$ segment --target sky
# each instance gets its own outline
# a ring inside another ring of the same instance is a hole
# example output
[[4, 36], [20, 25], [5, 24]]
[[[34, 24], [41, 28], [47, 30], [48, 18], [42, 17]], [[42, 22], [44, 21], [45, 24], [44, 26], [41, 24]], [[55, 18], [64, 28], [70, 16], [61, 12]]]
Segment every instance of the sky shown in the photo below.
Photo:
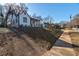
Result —
[[54, 19], [50, 21], [57, 23], [58, 23], [62, 21], [69, 21], [71, 14], [73, 16], [79, 13], [79, 4], [77, 3], [29, 3], [27, 4], [28, 10], [28, 14], [32, 15], [35, 14], [38, 16], [42, 16], [43, 18], [47, 16], [50, 16]]

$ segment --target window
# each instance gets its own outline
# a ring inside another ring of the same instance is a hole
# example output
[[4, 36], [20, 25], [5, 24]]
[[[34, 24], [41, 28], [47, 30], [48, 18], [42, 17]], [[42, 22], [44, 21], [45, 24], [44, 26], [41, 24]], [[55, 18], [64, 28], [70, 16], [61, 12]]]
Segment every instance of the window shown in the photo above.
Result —
[[27, 22], [27, 18], [25, 17], [23, 17], [23, 22]]

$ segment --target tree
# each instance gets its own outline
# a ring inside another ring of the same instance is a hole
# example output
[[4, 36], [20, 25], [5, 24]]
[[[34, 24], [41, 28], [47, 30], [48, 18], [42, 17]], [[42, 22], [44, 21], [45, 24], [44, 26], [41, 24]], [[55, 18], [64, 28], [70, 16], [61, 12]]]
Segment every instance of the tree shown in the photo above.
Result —
[[52, 22], [53, 21], [54, 21], [52, 17], [50, 16], [48, 16], [44, 18], [45, 22], [47, 22], [51, 24]]
[[35, 12], [32, 16], [34, 18], [38, 17], [37, 16]]
[[3, 14], [2, 13], [2, 5], [0, 5], [0, 26], [2, 27], [3, 26], [4, 18]]
[[6, 4], [5, 7], [6, 10], [4, 23], [4, 27], [7, 27], [7, 23], [8, 17], [11, 13], [12, 15], [12, 5], [10, 4]]
[[[19, 27], [20, 23], [19, 21], [20, 15], [24, 13], [25, 14], [27, 14], [27, 10], [28, 10], [27, 6], [23, 3], [17, 5], [16, 3], [8, 3], [10, 4], [6, 3], [4, 6], [0, 5], [0, 13], [2, 16], [2, 7], [4, 7], [5, 11], [4, 13], [3, 11], [4, 16], [4, 20], [3, 23], [6, 28], [7, 26], [8, 17], [11, 16], [12, 20], [11, 18], [11, 21], [13, 20], [13, 16], [17, 17], [16, 18], [15, 21], [17, 21]], [[13, 22], [10, 22], [12, 23], [13, 23]]]
[[4, 24], [5, 27], [7, 27], [7, 21], [9, 16], [12, 15], [12, 19], [13, 19], [13, 15], [17, 16], [16, 17], [16, 20], [14, 21], [17, 21], [19, 27], [20, 24], [19, 19], [20, 14], [25, 13], [27, 13], [27, 6], [26, 8], [25, 4], [22, 4], [18, 5], [14, 3], [12, 4], [6, 4], [5, 7], [6, 11], [5, 15], [6, 13]]
[[67, 24], [67, 21], [60, 21], [59, 24], [61, 28], [65, 28]]

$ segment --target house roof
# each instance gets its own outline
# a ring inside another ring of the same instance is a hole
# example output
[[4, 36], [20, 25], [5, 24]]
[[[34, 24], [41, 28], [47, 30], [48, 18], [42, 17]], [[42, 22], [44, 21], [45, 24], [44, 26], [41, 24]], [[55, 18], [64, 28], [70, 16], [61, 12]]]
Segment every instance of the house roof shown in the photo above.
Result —
[[72, 25], [79, 25], [79, 18], [73, 18], [75, 19], [71, 20]]
[[27, 15], [31, 20], [36, 21], [41, 21], [32, 17], [27, 13]]
[[31, 20], [36, 21], [40, 21], [40, 20], [30, 17]]
[[44, 22], [44, 24], [54, 26], [54, 24], [52, 22], [51, 24], [49, 23]]

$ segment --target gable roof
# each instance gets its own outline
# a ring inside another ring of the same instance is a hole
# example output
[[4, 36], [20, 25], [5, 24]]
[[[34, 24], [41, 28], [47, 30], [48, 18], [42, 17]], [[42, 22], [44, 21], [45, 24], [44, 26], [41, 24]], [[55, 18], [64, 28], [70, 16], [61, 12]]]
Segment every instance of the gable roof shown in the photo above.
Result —
[[36, 21], [40, 21], [40, 20], [30, 17], [31, 20]]
[[36, 21], [41, 21], [37, 19], [32, 17], [27, 13], [28, 16], [31, 20]]
[[79, 25], [79, 18], [73, 18], [73, 20], [71, 20], [71, 24], [74, 25]]

